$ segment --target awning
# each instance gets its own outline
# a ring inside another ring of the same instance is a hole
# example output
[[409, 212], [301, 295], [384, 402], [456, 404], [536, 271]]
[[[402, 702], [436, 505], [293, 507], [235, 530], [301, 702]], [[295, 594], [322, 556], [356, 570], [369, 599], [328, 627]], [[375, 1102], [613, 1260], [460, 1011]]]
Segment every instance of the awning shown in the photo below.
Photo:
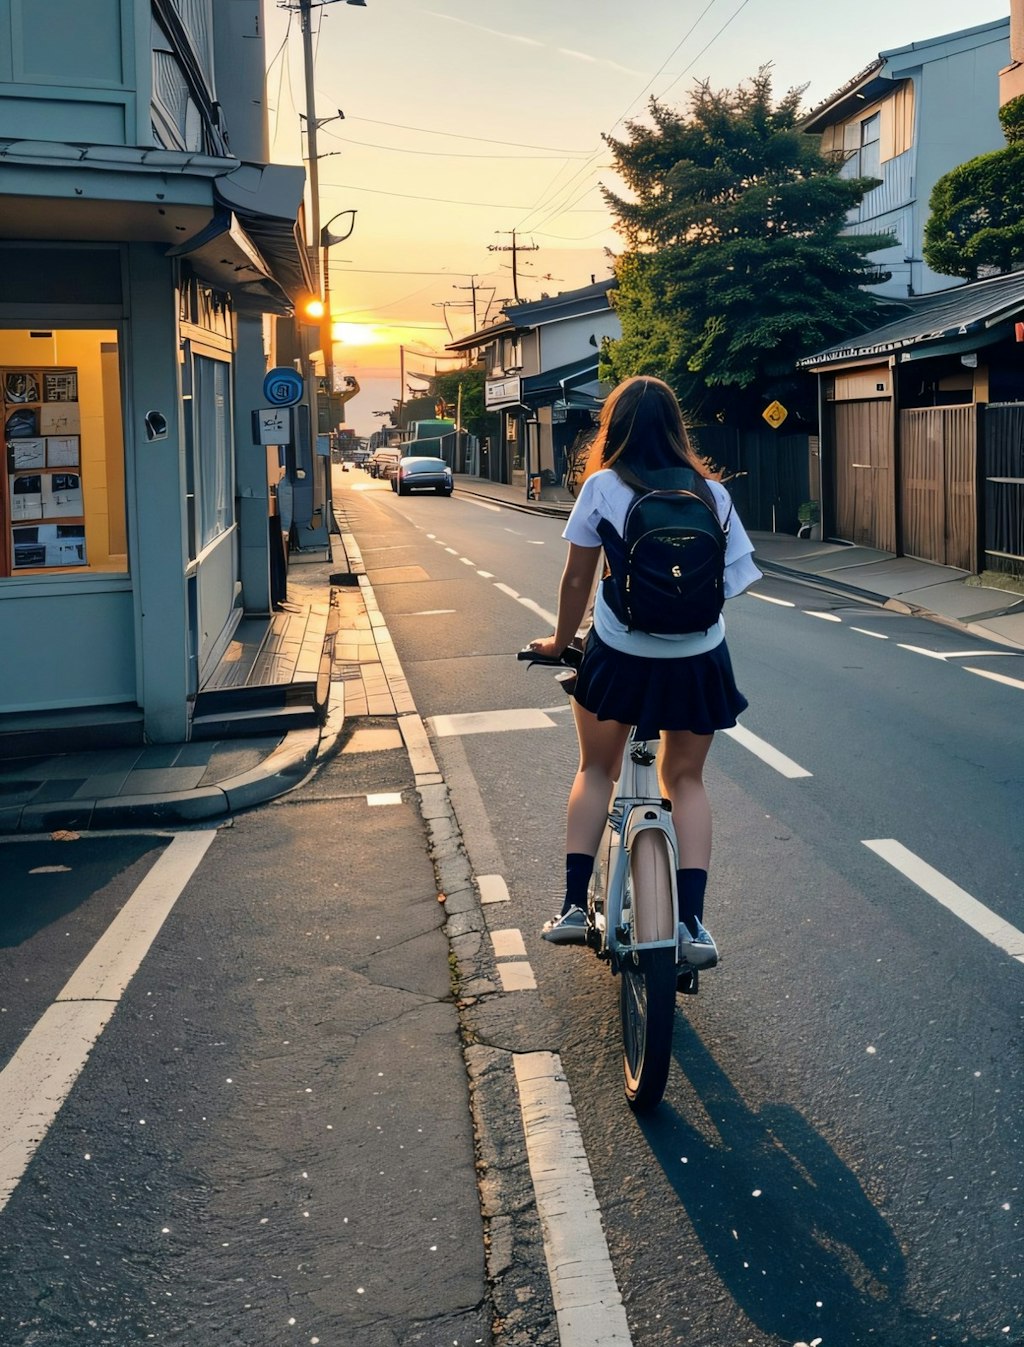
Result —
[[285, 312], [313, 287], [311, 268], [301, 231], [304, 170], [294, 166], [245, 164], [236, 159], [152, 148], [70, 145], [61, 143], [0, 140], [0, 192], [5, 204], [0, 216], [0, 238], [94, 242], [151, 242], [168, 244], [171, 255], [188, 257], [200, 275], [231, 294], [244, 311]]
[[586, 399], [588, 395], [579, 392], [597, 380], [598, 358], [596, 349], [592, 354], [574, 362], [523, 378], [521, 396], [524, 405], [535, 408], [561, 402], [571, 405], [599, 406], [601, 402], [591, 399], [568, 404], [568, 395]]

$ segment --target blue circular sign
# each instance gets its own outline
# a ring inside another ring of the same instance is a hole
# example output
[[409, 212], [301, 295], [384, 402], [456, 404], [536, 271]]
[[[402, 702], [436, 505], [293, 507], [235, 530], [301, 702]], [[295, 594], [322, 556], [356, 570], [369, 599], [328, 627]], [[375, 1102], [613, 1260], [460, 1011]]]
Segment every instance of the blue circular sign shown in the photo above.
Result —
[[275, 406], [287, 406], [297, 404], [303, 396], [304, 382], [302, 376], [290, 367], [277, 367], [268, 371], [263, 383], [263, 393], [268, 402]]

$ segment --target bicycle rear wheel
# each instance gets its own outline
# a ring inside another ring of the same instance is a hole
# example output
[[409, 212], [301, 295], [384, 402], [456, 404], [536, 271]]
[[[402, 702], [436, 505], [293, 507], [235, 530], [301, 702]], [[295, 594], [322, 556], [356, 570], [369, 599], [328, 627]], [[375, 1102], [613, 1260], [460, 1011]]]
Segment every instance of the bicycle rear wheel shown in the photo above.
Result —
[[656, 1107], [663, 1097], [670, 1068], [676, 997], [676, 972], [674, 952], [671, 948], [640, 951], [637, 964], [624, 960], [621, 969], [620, 996], [620, 1014], [624, 1053], [623, 1058], [626, 1097], [633, 1111], [641, 1112]]

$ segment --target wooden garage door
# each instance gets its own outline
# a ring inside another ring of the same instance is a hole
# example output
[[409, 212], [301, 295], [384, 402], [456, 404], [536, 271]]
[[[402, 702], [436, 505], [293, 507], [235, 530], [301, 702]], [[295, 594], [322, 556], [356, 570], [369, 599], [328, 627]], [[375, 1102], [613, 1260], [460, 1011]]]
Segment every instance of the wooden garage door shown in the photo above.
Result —
[[837, 402], [832, 404], [832, 443], [835, 447], [836, 531], [839, 537], [850, 542], [891, 552], [896, 551], [893, 415], [891, 398], [862, 401]]
[[910, 556], [970, 571], [975, 570], [977, 553], [976, 442], [976, 408], [972, 405], [906, 410], [900, 413], [903, 550]]

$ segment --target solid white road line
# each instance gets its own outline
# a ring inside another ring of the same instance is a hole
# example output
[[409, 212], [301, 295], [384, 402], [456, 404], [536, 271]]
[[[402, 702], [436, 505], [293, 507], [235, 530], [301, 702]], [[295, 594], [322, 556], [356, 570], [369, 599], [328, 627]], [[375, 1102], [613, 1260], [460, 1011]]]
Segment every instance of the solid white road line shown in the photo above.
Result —
[[573, 1105], [558, 1054], [534, 1052], [513, 1055], [531, 1176], [535, 1192], [558, 1326], [560, 1347], [631, 1347], [632, 1341], [602, 1227], [600, 1210]]
[[49, 1007], [24, 1040], [0, 1075], [0, 1211], [4, 1208], [77, 1079], [124, 992], [165, 921], [217, 834], [213, 829], [176, 835]]
[[460, 499], [484, 509], [494, 512], [501, 512], [501, 507], [469, 496], [460, 496]]
[[882, 858], [978, 933], [1019, 962], [1024, 962], [1024, 933], [1000, 917], [942, 874], [894, 839], [865, 840], [863, 844]]
[[987, 670], [976, 668], [969, 666], [962, 666], [966, 671], [987, 679], [1024, 690], [1024, 681], [1016, 679]]
[[519, 599], [519, 592], [501, 582], [495, 582], [495, 587], [501, 592], [514, 599]]
[[768, 765], [787, 778], [794, 779], [813, 776], [810, 772], [760, 738], [741, 726], [722, 731], [757, 756]]
[[908, 644], [898, 643], [899, 648], [941, 661], [963, 658], [979, 658], [1013, 656], [1020, 653], [1012, 650], [994, 651], [973, 650], [967, 651], [940, 652]]

